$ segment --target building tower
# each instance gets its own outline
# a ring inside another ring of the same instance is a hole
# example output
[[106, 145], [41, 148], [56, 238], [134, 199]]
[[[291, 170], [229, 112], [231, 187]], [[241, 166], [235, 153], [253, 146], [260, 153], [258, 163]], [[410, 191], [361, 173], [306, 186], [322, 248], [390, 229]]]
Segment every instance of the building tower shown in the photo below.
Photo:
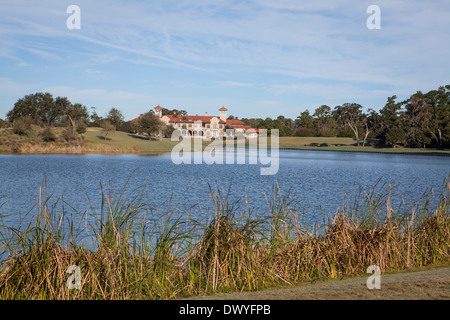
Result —
[[161, 108], [158, 104], [158, 106], [154, 107], [155, 113], [160, 119], [162, 116], [162, 106]]
[[220, 113], [220, 120], [225, 121], [226, 123], [227, 115], [227, 108], [223, 107], [219, 109]]

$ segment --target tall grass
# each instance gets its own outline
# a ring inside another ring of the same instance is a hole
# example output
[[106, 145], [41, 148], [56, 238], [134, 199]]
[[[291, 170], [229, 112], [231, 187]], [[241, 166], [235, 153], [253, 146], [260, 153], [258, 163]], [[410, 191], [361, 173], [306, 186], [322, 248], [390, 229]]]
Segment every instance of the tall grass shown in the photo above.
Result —
[[[0, 299], [168, 299], [230, 291], [255, 290], [280, 284], [291, 284], [305, 280], [330, 279], [363, 274], [369, 265], [377, 264], [384, 273], [450, 260], [450, 229], [449, 206], [450, 183], [448, 179], [438, 197], [428, 192], [411, 207], [402, 202], [395, 208], [392, 207], [392, 192], [390, 184], [381, 194], [374, 189], [358, 193], [352, 202], [344, 201], [343, 205], [322, 224], [309, 225], [303, 222], [296, 208], [296, 202], [289, 194], [283, 195], [277, 184], [267, 196], [268, 207], [265, 213], [252, 211], [247, 198], [242, 199], [244, 206], [239, 202], [229, 200], [229, 191], [219, 187], [209, 189], [213, 208], [210, 221], [198, 221], [176, 212], [177, 203], [163, 212], [142, 201], [146, 186], [127, 192], [127, 184], [119, 190], [101, 188], [102, 199], [98, 209], [92, 203], [90, 212], [78, 212], [68, 204], [62, 203], [62, 209], [46, 195], [43, 187], [35, 208], [31, 212], [33, 218], [21, 227], [10, 226], [2, 219], [0, 238], [0, 251], [4, 252], [0, 266]], [[70, 265], [78, 266], [81, 273], [81, 288], [68, 290], [67, 281], [70, 275], [66, 272]]]
[[106, 153], [121, 154], [140, 153], [140, 147], [135, 145], [119, 146], [112, 146], [104, 144], [97, 144], [87, 143], [83, 145], [64, 145], [49, 143], [44, 144], [40, 144], [22, 143], [17, 151], [23, 154], [42, 153], [46, 154], [55, 153], [74, 154], [97, 153]]

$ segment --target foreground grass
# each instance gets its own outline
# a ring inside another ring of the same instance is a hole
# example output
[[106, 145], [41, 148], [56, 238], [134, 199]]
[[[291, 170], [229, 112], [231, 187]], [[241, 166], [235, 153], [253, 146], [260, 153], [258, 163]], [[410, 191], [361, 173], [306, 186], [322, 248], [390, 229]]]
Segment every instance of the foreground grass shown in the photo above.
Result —
[[[369, 265], [378, 265], [383, 273], [392, 272], [449, 261], [450, 253], [450, 228], [449, 205], [450, 183], [447, 181], [436, 205], [431, 207], [432, 192], [411, 206], [391, 208], [391, 188], [378, 195], [374, 190], [357, 196], [352, 206], [344, 205], [322, 225], [309, 226], [301, 222], [289, 195], [282, 195], [276, 186], [267, 198], [267, 211], [254, 217], [246, 200], [244, 209], [228, 201], [228, 192], [220, 188], [209, 190], [214, 210], [209, 221], [199, 221], [176, 215], [174, 206], [163, 214], [141, 201], [146, 190], [138, 188], [127, 196], [126, 186], [119, 190], [102, 191], [101, 208], [71, 216], [69, 211], [75, 209], [66, 204], [61, 212], [42, 191], [30, 221], [21, 228], [2, 224], [0, 242], [3, 255], [0, 264], [0, 299], [168, 299], [235, 291], [251, 291], [283, 284], [291, 284], [313, 279], [336, 279], [365, 273]], [[80, 289], [68, 289], [68, 267], [74, 265], [80, 268]], [[82, 234], [89, 235], [90, 243]], [[92, 220], [88, 224], [87, 213]]]

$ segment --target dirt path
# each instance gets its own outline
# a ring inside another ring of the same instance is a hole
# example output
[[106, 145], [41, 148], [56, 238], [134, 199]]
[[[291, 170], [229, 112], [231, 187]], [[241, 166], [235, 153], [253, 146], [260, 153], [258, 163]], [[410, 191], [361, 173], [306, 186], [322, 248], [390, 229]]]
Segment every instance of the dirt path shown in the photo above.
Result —
[[367, 279], [370, 276], [343, 280], [337, 280], [323, 281], [312, 283], [306, 283], [280, 289], [271, 289], [254, 292], [220, 294], [212, 296], [206, 296], [196, 297], [193, 299], [232, 300], [299, 300], [310, 299], [329, 300], [336, 299], [345, 300], [352, 299], [356, 300], [360, 299], [369, 300], [375, 299], [382, 300], [413, 300], [417, 299], [424, 300], [434, 299], [443, 300], [450, 300], [450, 267], [444, 267], [437, 269], [432, 269], [420, 271], [403, 273], [381, 275], [381, 289], [368, 290], [366, 283]]

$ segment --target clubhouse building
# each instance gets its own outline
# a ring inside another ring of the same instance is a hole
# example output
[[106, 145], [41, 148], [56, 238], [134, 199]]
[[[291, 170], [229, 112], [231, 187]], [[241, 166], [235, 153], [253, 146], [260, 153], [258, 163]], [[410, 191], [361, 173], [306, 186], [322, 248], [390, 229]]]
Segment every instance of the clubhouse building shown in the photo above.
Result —
[[[153, 108], [155, 113], [166, 125], [171, 125], [176, 129], [180, 130], [183, 136], [206, 137], [208, 138], [234, 135], [235, 133], [242, 132], [246, 138], [258, 136], [259, 130], [260, 129], [252, 128], [240, 120], [234, 119], [227, 119], [227, 108], [223, 107], [219, 109], [219, 116], [209, 116], [206, 112], [204, 116], [194, 115], [196, 116], [188, 115], [162, 115], [162, 109], [159, 105]], [[139, 121], [139, 117], [130, 121]], [[229, 130], [226, 129], [234, 129], [234, 132]]]

